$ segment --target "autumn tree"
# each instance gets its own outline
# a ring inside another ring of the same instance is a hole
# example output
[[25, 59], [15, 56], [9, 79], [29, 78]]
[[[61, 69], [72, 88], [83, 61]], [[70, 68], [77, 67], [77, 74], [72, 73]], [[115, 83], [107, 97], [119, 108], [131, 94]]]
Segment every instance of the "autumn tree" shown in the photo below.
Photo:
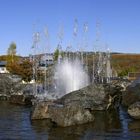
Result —
[[19, 60], [19, 56], [16, 55], [16, 51], [17, 47], [15, 42], [11, 42], [11, 44], [10, 44], [8, 49], [7, 52], [7, 60], [6, 58], [7, 62], [7, 66], [6, 66], [8, 71], [13, 74], [15, 74], [17, 69], [18, 69], [19, 65], [18, 67]]
[[28, 59], [26, 60], [22, 59], [24, 60], [21, 60], [15, 63], [10, 63], [8, 66], [8, 70], [9, 70], [11, 74], [18, 75], [22, 78], [21, 79], [27, 82], [31, 81], [33, 73], [32, 70], [32, 64]]
[[7, 51], [7, 60], [8, 62], [12, 62], [13, 63], [16, 59], [17, 58], [16, 55], [16, 49], [17, 47], [15, 42], [12, 42], [9, 47]]
[[23, 60], [19, 65], [19, 70], [17, 74], [21, 76], [22, 80], [23, 80], [27, 82], [31, 81], [33, 73], [32, 68], [32, 63], [28, 60]]

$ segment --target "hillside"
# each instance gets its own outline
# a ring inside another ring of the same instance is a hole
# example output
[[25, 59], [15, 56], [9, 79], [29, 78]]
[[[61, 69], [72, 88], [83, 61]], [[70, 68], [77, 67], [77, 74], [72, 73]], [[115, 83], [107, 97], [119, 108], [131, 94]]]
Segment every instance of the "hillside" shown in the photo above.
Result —
[[[140, 72], [140, 54], [130, 54], [116, 53], [112, 53], [111, 56], [111, 63], [113, 70], [117, 72], [118, 74], [118, 76], [125, 76], [129, 73], [127, 72]], [[91, 54], [90, 54], [88, 58], [88, 63], [90, 67], [91, 65], [91, 70], [92, 68], [92, 64], [93, 64], [92, 62], [93, 58]], [[6, 60], [7, 56], [5, 55], [1, 56], [0, 57], [0, 61]], [[17, 56], [18, 58], [23, 59], [24, 59], [24, 57], [18, 56]]]
[[113, 69], [115, 69], [117, 72], [119, 76], [124, 76], [128, 74], [128, 72], [140, 72], [140, 54], [112, 54], [111, 57], [111, 62]]

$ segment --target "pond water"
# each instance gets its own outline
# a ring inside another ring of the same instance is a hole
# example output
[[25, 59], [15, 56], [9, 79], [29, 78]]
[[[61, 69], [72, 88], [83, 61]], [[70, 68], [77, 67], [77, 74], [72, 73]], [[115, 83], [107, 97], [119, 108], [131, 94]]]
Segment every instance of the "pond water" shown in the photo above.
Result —
[[30, 107], [18, 106], [9, 104], [5, 102], [0, 102], [0, 140], [32, 140], [122, 140], [120, 139], [125, 140], [123, 139], [130, 140], [140, 140], [140, 121], [135, 121], [130, 118], [129, 117], [123, 110], [121, 107], [118, 111], [120, 113], [114, 112], [115, 113], [101, 112], [94, 112], [95, 114], [96, 121], [93, 122], [88, 124], [82, 125], [63, 128], [59, 127], [53, 126], [48, 122], [45, 120], [31, 121], [30, 118], [30, 113], [31, 109]]

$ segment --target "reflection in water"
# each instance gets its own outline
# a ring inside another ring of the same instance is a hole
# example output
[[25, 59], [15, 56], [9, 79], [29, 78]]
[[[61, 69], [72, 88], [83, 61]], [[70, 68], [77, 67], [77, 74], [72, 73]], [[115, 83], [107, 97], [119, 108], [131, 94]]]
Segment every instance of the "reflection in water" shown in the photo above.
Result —
[[128, 124], [131, 120], [127, 114], [127, 111], [126, 113], [127, 109], [126, 111], [125, 109], [120, 106], [119, 111], [120, 120], [122, 128], [122, 137], [125, 138], [129, 138], [128, 133], [129, 132], [128, 128]]
[[47, 120], [30, 121], [30, 112], [31, 108], [21, 107], [23, 106], [17, 106], [11, 105], [7, 103], [0, 102], [0, 139], [14, 139], [14, 140], [18, 139], [23, 140], [29, 139], [54, 140], [100, 140], [108, 139], [112, 140], [117, 139], [117, 140], [124, 139], [129, 140], [127, 139], [132, 139], [136, 140], [140, 139], [140, 121], [132, 121], [127, 114], [122, 111], [124, 110], [120, 110], [118, 114], [117, 111], [112, 112], [103, 112], [99, 111], [93, 112], [95, 115], [95, 121], [91, 123], [83, 125], [73, 126], [64, 128], [55, 126]]
[[130, 131], [139, 133], [140, 131], [140, 120], [135, 120], [137, 121], [131, 122], [129, 123], [128, 127]]

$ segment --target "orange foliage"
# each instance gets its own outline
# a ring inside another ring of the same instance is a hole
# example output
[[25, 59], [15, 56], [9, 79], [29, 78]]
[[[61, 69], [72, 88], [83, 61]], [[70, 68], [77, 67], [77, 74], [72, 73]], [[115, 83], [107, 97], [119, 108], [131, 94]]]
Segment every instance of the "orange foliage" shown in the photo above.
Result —
[[125, 75], [127, 75], [129, 71], [130, 72], [139, 72], [140, 70], [140, 54], [112, 54], [111, 59], [111, 63], [113, 67], [117, 72], [119, 74], [125, 73]]

